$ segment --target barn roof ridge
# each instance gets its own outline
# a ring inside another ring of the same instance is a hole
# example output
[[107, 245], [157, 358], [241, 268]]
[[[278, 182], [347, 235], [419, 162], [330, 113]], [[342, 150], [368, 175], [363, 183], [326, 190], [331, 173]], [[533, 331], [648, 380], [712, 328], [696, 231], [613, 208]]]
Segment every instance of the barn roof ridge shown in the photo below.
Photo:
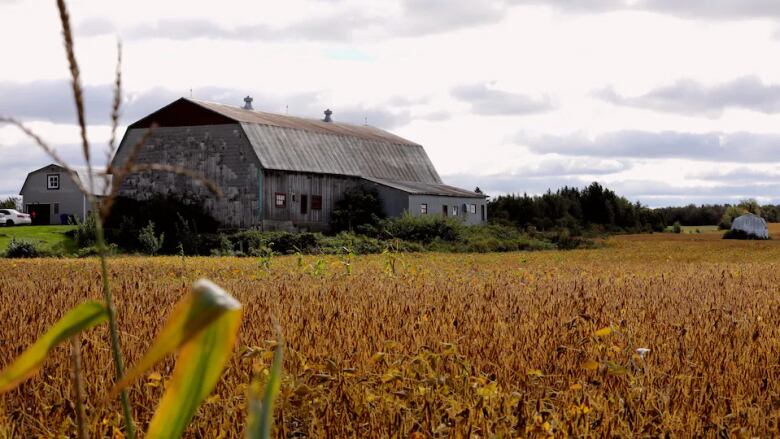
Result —
[[420, 146], [419, 144], [374, 126], [366, 125], [359, 125], [346, 122], [326, 122], [320, 119], [289, 115], [285, 115], [253, 109], [249, 109], [219, 102], [184, 97], [181, 99], [218, 113], [223, 116], [238, 122], [272, 126], [308, 131], [312, 131], [327, 134], [354, 137], [358, 137], [406, 145]]

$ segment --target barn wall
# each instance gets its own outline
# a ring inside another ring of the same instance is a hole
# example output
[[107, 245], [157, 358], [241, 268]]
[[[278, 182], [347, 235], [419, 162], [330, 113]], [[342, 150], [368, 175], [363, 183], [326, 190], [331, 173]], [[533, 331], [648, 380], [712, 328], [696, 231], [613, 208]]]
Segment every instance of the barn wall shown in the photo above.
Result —
[[[360, 184], [359, 180], [353, 177], [307, 173], [300, 173], [281, 171], [263, 170], [263, 206], [264, 228], [269, 229], [293, 229], [318, 231], [327, 230], [334, 204], [342, 197], [344, 192]], [[320, 210], [311, 209], [313, 195], [320, 195], [322, 199], [322, 205]], [[278, 208], [275, 203], [277, 193], [286, 194], [286, 205]], [[302, 213], [301, 206], [303, 202], [303, 195], [305, 195], [307, 204], [306, 213]]]
[[[484, 224], [487, 219], [487, 201], [483, 198], [474, 198], [452, 197], [425, 195], [409, 195], [409, 211], [416, 216], [422, 215], [420, 205], [424, 203], [428, 205], [428, 215], [442, 215], [443, 207], [447, 206], [448, 212], [448, 216], [452, 218], [452, 206], [458, 206], [458, 219], [469, 225], [473, 225]], [[469, 213], [468, 208], [471, 204], [476, 204], [476, 214]], [[482, 220], [482, 209], [485, 209], [485, 221]]]
[[[159, 163], [175, 165], [201, 173], [220, 187], [224, 195], [220, 200], [200, 182], [191, 178], [170, 173], [148, 172], [130, 175], [123, 182], [120, 188], [120, 195], [142, 200], [157, 195], [174, 195], [190, 200], [202, 201], [207, 211], [225, 227], [252, 227], [260, 224], [259, 202], [260, 164], [238, 123], [182, 127], [164, 127], [155, 129], [152, 136], [147, 140], [137, 159], [137, 163]], [[127, 132], [114, 161], [115, 165], [124, 163], [133, 147], [143, 136], [147, 129], [141, 128], [131, 128]]]
[[400, 190], [368, 181], [363, 183], [367, 186], [377, 190], [380, 199], [382, 203], [383, 210], [388, 217], [399, 217], [409, 210], [409, 194]]

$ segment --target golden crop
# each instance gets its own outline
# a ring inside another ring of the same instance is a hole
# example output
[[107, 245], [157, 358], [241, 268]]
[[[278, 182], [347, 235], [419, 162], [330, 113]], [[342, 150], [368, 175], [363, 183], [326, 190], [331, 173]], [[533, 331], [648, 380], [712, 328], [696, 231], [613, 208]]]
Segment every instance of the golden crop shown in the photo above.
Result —
[[[283, 383], [275, 414], [277, 437], [452, 437], [681, 436], [775, 436], [780, 434], [780, 337], [780, 241], [753, 242], [723, 241], [714, 233], [683, 235], [661, 234], [612, 238], [598, 250], [478, 255], [418, 254], [365, 256], [350, 258], [276, 257], [269, 261], [247, 258], [114, 258], [109, 261], [126, 364], [135, 365], [174, 306], [198, 276], [212, 278], [245, 305], [237, 350], [214, 393], [199, 410], [187, 432], [187, 437], [241, 437], [246, 417], [246, 392], [254, 370], [269, 367], [275, 341], [273, 318], [277, 319], [286, 339]], [[0, 260], [0, 367], [7, 365], [67, 310], [84, 300], [101, 298], [97, 260]], [[61, 437], [75, 432], [67, 346], [62, 347], [45, 363], [42, 373], [0, 398], [0, 437]], [[106, 395], [114, 377], [106, 325], [81, 336], [89, 427], [92, 437], [120, 436], [121, 417], [118, 402]], [[145, 430], [175, 362], [168, 358], [130, 392], [140, 431]]]

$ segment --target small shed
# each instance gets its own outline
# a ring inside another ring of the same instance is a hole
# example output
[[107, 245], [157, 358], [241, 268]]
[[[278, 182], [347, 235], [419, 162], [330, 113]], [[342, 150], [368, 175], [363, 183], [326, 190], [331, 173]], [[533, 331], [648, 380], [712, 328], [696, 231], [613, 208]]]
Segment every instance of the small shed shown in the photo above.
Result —
[[[83, 221], [94, 208], [91, 204], [88, 197], [82, 193], [65, 168], [55, 164], [51, 164], [29, 173], [20, 191], [23, 201], [24, 211], [33, 217], [33, 225], [65, 224], [74, 219]], [[99, 199], [110, 193], [111, 181], [104, 178], [105, 171], [93, 171], [95, 186], [93, 195]], [[88, 187], [89, 174], [86, 168], [76, 168], [75, 170], [83, 186]]]
[[733, 221], [731, 229], [733, 231], [740, 231], [753, 236], [763, 239], [769, 239], [768, 227], [766, 221], [759, 216], [752, 213], [748, 213], [737, 218]]

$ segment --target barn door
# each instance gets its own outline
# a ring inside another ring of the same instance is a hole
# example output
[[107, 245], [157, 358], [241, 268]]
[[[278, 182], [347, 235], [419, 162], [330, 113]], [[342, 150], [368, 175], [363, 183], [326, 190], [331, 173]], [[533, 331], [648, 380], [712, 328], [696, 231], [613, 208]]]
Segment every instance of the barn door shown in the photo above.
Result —
[[300, 204], [300, 212], [302, 215], [306, 215], [308, 211], [308, 195], [302, 194], [301, 193], [300, 199], [301, 197]]

